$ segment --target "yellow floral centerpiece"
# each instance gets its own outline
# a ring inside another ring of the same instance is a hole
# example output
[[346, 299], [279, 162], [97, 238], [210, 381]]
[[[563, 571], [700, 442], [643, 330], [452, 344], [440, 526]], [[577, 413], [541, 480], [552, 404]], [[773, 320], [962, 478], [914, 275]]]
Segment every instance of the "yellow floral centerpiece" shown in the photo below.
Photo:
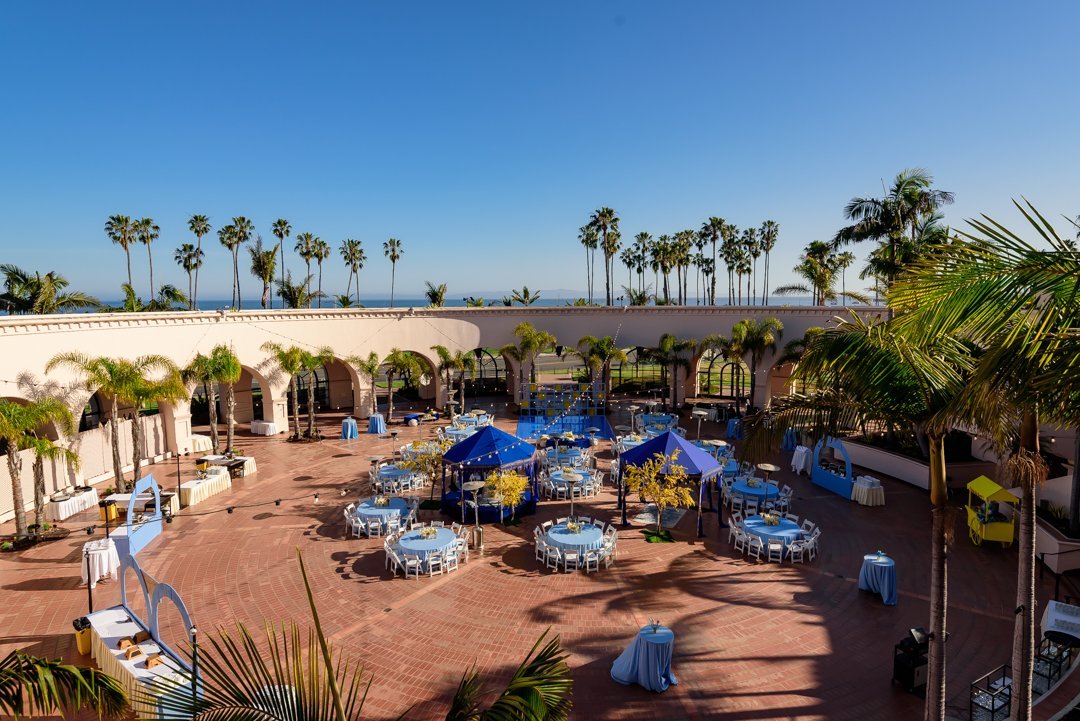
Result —
[[766, 526], [778, 526], [780, 518], [776, 514], [770, 513], [765, 513], [761, 515]]
[[569, 521], [565, 524], [569, 532], [575, 534], [580, 533], [582, 529], [582, 524], [577, 521]]
[[752, 478], [748, 478], [747, 481], [747, 486], [751, 488], [756, 488], [760, 487], [761, 483], [760, 479]]
[[437, 536], [437, 529], [432, 527], [426, 527], [419, 530], [420, 538], [427, 540], [435, 539]]
[[375, 497], [373, 505], [377, 507], [385, 507], [389, 506], [389, 497], [382, 495]]

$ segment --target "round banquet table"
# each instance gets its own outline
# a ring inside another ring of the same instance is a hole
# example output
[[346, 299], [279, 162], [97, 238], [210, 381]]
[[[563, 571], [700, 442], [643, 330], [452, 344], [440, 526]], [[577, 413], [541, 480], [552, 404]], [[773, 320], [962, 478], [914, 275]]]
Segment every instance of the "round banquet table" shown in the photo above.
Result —
[[435, 552], [448, 552], [456, 542], [457, 536], [450, 528], [436, 528], [436, 537], [431, 539], [425, 539], [420, 536], [421, 529], [416, 529], [403, 534], [399, 539], [398, 544], [404, 553], [415, 555], [422, 561], [426, 561], [428, 554]]
[[375, 506], [375, 496], [362, 500], [356, 507], [355, 512], [357, 517], [365, 521], [375, 518], [379, 519], [384, 526], [391, 517], [405, 518], [409, 512], [409, 504], [405, 499], [397, 497], [388, 498], [388, 506]]
[[394, 464], [388, 464], [378, 469], [377, 475], [380, 480], [397, 480], [414, 475], [413, 471], [407, 469]]
[[759, 514], [746, 518], [743, 522], [743, 527], [746, 532], [760, 538], [765, 545], [771, 540], [780, 540], [786, 548], [791, 542], [802, 539], [802, 531], [799, 525], [785, 518], [780, 518], [777, 526], [766, 525], [764, 520]]
[[674, 632], [669, 628], [659, 625], [654, 632], [651, 625], [641, 629], [633, 641], [615, 661], [611, 670], [612, 680], [627, 685], [635, 683], [649, 690], [662, 693], [670, 686], [678, 683], [671, 667], [674, 645]]
[[347, 417], [342, 421], [342, 428], [341, 439], [352, 439], [358, 437], [358, 427], [355, 418]]
[[740, 479], [732, 483], [730, 492], [740, 495], [745, 499], [753, 499], [759, 502], [774, 498], [778, 495], [778, 490], [776, 486], [771, 486], [762, 481], [757, 487], [749, 487], [747, 479]]
[[430, 441], [414, 441], [401, 449], [401, 457], [407, 460], [413, 459], [423, 454], [428, 453], [436, 452], [440, 450], [438, 444]]
[[583, 452], [582, 448], [572, 447], [570, 448], [552, 448], [548, 449], [544, 452], [548, 461], [552, 463], [564, 463], [573, 464], [582, 462]]
[[643, 437], [639, 436], [636, 439], [629, 436], [623, 436], [617, 440], [619, 448], [623, 451], [639, 446], [644, 443], [647, 439]]
[[600, 549], [603, 545], [603, 530], [591, 524], [583, 524], [580, 533], [570, 533], [565, 522], [551, 527], [545, 535], [545, 540], [548, 544], [557, 548], [561, 551], [575, 551], [582, 554], [586, 551]]
[[446, 436], [455, 442], [458, 442], [475, 434], [478, 430], [474, 427], [462, 428], [447, 427], [444, 432]]
[[387, 430], [384, 417], [380, 414], [372, 414], [369, 418], [368, 429], [368, 434], [385, 434]]
[[[568, 480], [564, 477], [564, 471], [554, 471], [549, 474], [549, 478], [554, 485], [565, 488], [569, 492]], [[592, 481], [592, 475], [587, 469], [575, 469], [574, 473], [580, 477], [574, 481], [579, 487]]]
[[80, 558], [82, 579], [84, 583], [89, 582], [90, 588], [95, 588], [98, 580], [110, 577], [114, 579], [119, 579], [120, 559], [113, 539], [106, 538], [88, 542], [83, 545], [84, 556]]

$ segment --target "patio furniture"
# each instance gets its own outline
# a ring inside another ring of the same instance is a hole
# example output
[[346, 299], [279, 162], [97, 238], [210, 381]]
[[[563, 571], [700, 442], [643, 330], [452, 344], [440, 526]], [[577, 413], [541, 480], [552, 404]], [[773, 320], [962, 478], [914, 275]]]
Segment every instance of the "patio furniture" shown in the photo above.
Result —
[[663, 692], [670, 686], [678, 683], [671, 667], [674, 645], [674, 633], [671, 629], [661, 625], [649, 625], [641, 629], [631, 644], [613, 663], [610, 677], [617, 682], [627, 685], [635, 683], [651, 691]]

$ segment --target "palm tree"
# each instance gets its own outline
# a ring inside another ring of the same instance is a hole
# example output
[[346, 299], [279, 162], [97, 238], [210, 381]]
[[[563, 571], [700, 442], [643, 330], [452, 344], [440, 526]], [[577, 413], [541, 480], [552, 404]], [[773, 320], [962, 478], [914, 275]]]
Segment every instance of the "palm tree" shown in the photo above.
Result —
[[849, 298], [862, 303], [869, 303], [869, 298], [863, 294], [844, 290], [838, 294], [834, 288], [837, 273], [842, 271], [845, 263], [850, 263], [852, 255], [837, 253], [828, 242], [812, 241], [803, 252], [798, 265], [794, 267], [794, 273], [805, 281], [786, 285], [774, 289], [775, 295], [810, 294], [814, 306], [823, 306], [839, 297]]
[[696, 339], [680, 339], [673, 335], [665, 333], [660, 338], [656, 347], [647, 350], [646, 355], [663, 365], [664, 373], [668, 376], [669, 394], [672, 409], [677, 407], [678, 369], [690, 370], [690, 360], [686, 355], [693, 352], [697, 345]]
[[756, 273], [756, 266], [757, 260], [762, 251], [757, 229], [755, 228], [748, 228], [743, 231], [741, 241], [744, 249], [752, 264], [752, 266], [748, 273], [748, 278], [747, 299], [748, 305], [756, 305], [757, 278]]
[[331, 249], [328, 243], [327, 243], [320, 238], [316, 238], [313, 245], [313, 257], [316, 262], [318, 267], [318, 290], [317, 294], [318, 302], [318, 307], [322, 308], [322, 300], [323, 296], [322, 287], [322, 265], [324, 261], [328, 259], [331, 254]]
[[54, 271], [50, 271], [44, 274], [37, 272], [31, 273], [11, 264], [0, 264], [0, 275], [3, 275], [5, 292], [0, 295], [0, 303], [6, 304], [9, 313], [53, 314], [88, 308], [98, 308], [102, 305], [98, 299], [85, 293], [77, 291], [68, 291], [69, 281], [62, 275]]
[[448, 390], [448, 397], [452, 396], [452, 377], [455, 372], [459, 377], [460, 406], [464, 411], [465, 405], [465, 373], [475, 373], [477, 366], [477, 360], [472, 351], [465, 351], [459, 350], [452, 353], [443, 345], [435, 345], [430, 348], [437, 353], [440, 362], [438, 370], [444, 373]]
[[66, 664], [59, 660], [36, 657], [15, 649], [0, 661], [0, 714], [14, 718], [52, 715], [60, 710], [89, 708], [103, 719], [118, 720], [129, 715], [127, 695], [121, 683], [100, 670]]
[[197, 238], [197, 255], [199, 259], [199, 263], [195, 266], [194, 283], [192, 292], [190, 292], [192, 309], [198, 309], [197, 297], [199, 269], [202, 263], [203, 253], [201, 249], [201, 243], [202, 237], [209, 234], [211, 227], [208, 216], [196, 214], [191, 216], [188, 222], [189, 229]]
[[125, 253], [127, 266], [128, 285], [132, 284], [130, 256], [130, 247], [135, 241], [135, 231], [130, 217], [125, 215], [114, 215], [109, 217], [105, 225], [105, 233], [113, 243], [121, 246]]
[[635, 288], [623, 286], [627, 301], [630, 306], [643, 306], [647, 305], [651, 297], [652, 286], [649, 286], [641, 290]]
[[220, 244], [229, 250], [233, 263], [231, 307], [236, 309], [238, 294], [238, 270], [237, 272], [239, 240], [235, 226], [229, 224], [218, 229], [218, 236]]
[[119, 447], [119, 402], [132, 404], [132, 425], [134, 472], [134, 480], [138, 480], [138, 471], [141, 461], [141, 428], [139, 413], [145, 401], [178, 399], [187, 395], [174, 362], [163, 356], [151, 354], [138, 357], [133, 360], [91, 356], [78, 352], [56, 354], [46, 365], [46, 373], [58, 367], [68, 368], [80, 378], [85, 389], [99, 393], [108, 400], [114, 475], [118, 488], [126, 487]]
[[390, 307], [393, 308], [394, 298], [394, 291], [396, 275], [396, 263], [401, 257], [403, 253], [402, 242], [397, 239], [391, 238], [383, 243], [384, 256], [388, 258], [392, 264], [392, 279], [391, 284]]
[[149, 265], [150, 297], [155, 295], [151, 246], [154, 241], [160, 236], [160, 227], [154, 223], [152, 218], [145, 217], [133, 223], [133, 227], [137, 241], [145, 245], [147, 249]]
[[213, 452], [217, 453], [219, 448], [216, 390], [219, 384], [226, 387], [226, 416], [227, 432], [226, 449], [231, 450], [234, 446], [235, 410], [235, 385], [240, 379], [243, 369], [238, 358], [229, 346], [220, 344], [214, 347], [208, 357], [200, 353], [181, 371], [181, 377], [184, 383], [202, 383], [207, 400], [210, 419], [211, 440]]
[[251, 262], [251, 274], [261, 280], [263, 284], [261, 299], [261, 306], [264, 310], [269, 307], [277, 260], [277, 246], [264, 250], [261, 236], [257, 236], [255, 246], [248, 246]]
[[315, 244], [316, 238], [310, 231], [296, 234], [295, 252], [304, 260], [306, 265], [307, 289], [310, 299], [315, 298], [310, 292], [310, 281], [313, 276], [311, 272], [310, 265], [315, 256]]
[[1035, 489], [1047, 477], [1047, 466], [1040, 453], [1039, 428], [1042, 423], [1080, 427], [1080, 381], [1076, 368], [1080, 347], [1075, 330], [1080, 326], [1080, 255], [1070, 239], [1062, 237], [1031, 204], [1015, 204], [1048, 250], [1036, 247], [991, 218], [968, 221], [973, 230], [939, 246], [903, 274], [890, 292], [890, 304], [906, 310], [895, 322], [921, 340], [943, 336], [961, 337], [977, 346], [978, 362], [959, 404], [964, 409], [990, 414], [994, 423], [987, 433], [1000, 455], [1007, 455], [1006, 472], [1021, 490], [1016, 618], [1012, 660], [1012, 719], [1031, 719], [1032, 677], [1035, 646]]
[[321, 440], [321, 435], [317, 432], [316, 421], [316, 402], [315, 398], [316, 372], [334, 360], [333, 350], [325, 346], [312, 351], [303, 351], [302, 356], [302, 365], [307, 374], [305, 381], [308, 424], [306, 435], [309, 440]]
[[738, 228], [732, 224], [725, 223], [721, 229], [721, 255], [726, 266], [729, 284], [728, 305], [734, 305], [736, 297], [734, 284], [735, 278], [734, 274], [739, 260]]
[[350, 294], [338, 294], [333, 297], [339, 308], [350, 308], [357, 307], [350, 292]]
[[174, 261], [187, 273], [189, 282], [188, 305], [189, 310], [194, 310], [194, 298], [193, 273], [197, 273], [198, 268], [201, 266], [203, 259], [203, 252], [190, 243], [184, 243], [174, 253]]
[[[184, 721], [207, 718], [273, 718], [285, 721], [346, 721], [360, 717], [371, 682], [364, 683], [364, 668], [339, 654], [336, 658], [325, 636], [301, 553], [296, 551], [312, 621], [305, 650], [298, 627], [282, 627], [279, 637], [270, 623], [268, 660], [261, 655], [262, 647], [243, 624], [238, 624], [235, 636], [224, 631], [199, 650], [199, 694], [175, 693], [176, 686], [162, 682], [153, 687], [162, 721]], [[494, 693], [483, 689], [476, 668], [465, 671], [445, 718], [449, 721], [495, 721], [503, 719], [521, 719], [531, 721], [565, 721], [571, 709], [572, 678], [557, 636], [537, 650], [546, 639], [546, 632], [538, 640], [503, 690], [484, 711], [480, 709], [480, 700]], [[190, 673], [184, 684], [191, 686]], [[195, 661], [189, 650], [190, 666]]]
[[54, 398], [43, 398], [37, 401], [30, 401], [22, 404], [0, 398], [0, 439], [5, 440], [8, 472], [12, 486], [12, 499], [14, 507], [16, 528], [16, 537], [23, 538], [27, 532], [25, 509], [21, 478], [22, 458], [19, 451], [31, 447], [36, 438], [38, 428], [53, 422], [67, 430], [72, 430], [73, 423], [70, 411], [64, 403]]
[[426, 288], [425, 295], [429, 303], [430, 307], [443, 307], [448, 286], [444, 283], [435, 285], [429, 281], [425, 281]]
[[755, 399], [757, 371], [767, 351], [775, 352], [783, 332], [783, 324], [778, 318], [768, 317], [761, 320], [747, 318], [733, 324], [731, 338], [733, 347], [741, 358], [749, 357], [750, 384], [749, 395], [749, 403], [752, 408]]
[[770, 255], [775, 246], [778, 239], [779, 227], [778, 223], [772, 220], [766, 220], [762, 225], [760, 231], [760, 244], [765, 258], [763, 292], [763, 304], [768, 306], [768, 301], [769, 265]]
[[894, 320], [866, 322], [855, 314], [828, 330], [815, 332], [802, 352], [793, 378], [815, 390], [774, 400], [767, 414], [759, 414], [748, 421], [745, 453], [751, 462], [763, 457], [767, 446], [777, 446], [786, 428], [797, 427], [810, 430], [814, 435], [835, 435], [841, 428], [862, 427], [872, 422], [892, 425], [903, 424], [926, 438], [930, 473], [930, 499], [932, 506], [931, 594], [931, 626], [925, 718], [929, 721], [945, 720], [945, 641], [947, 637], [947, 569], [949, 529], [944, 443], [948, 430], [959, 421], [976, 427], [977, 417], [956, 414], [956, 403], [970, 377], [974, 361], [966, 345], [945, 334], [924, 342], [909, 337]]
[[[608, 207], [601, 207], [592, 214], [589, 224], [596, 232], [600, 239], [600, 246], [604, 254], [605, 270], [606, 305], [612, 305], [611, 280], [611, 259], [618, 250], [618, 241], [619, 219], [615, 211]], [[614, 232], [615, 238], [611, 237]]]
[[236, 244], [233, 250], [234, 259], [234, 273], [236, 285], [236, 306], [238, 309], [242, 308], [242, 303], [238, 265], [239, 248], [251, 238], [254, 231], [254, 226], [253, 222], [243, 216], [237, 216], [232, 219], [232, 225], [234, 229]]
[[540, 297], [540, 292], [531, 293], [527, 285], [525, 285], [519, 290], [513, 290], [511, 296], [511, 300], [524, 306], [530, 306], [538, 301]]
[[557, 342], [556, 336], [548, 332], [536, 329], [531, 323], [523, 322], [514, 327], [514, 334], [519, 338], [519, 347], [523, 353], [525, 360], [530, 364], [530, 379], [532, 383], [537, 383], [536, 360], [537, 356], [554, 348]]
[[361, 374], [367, 378], [371, 385], [371, 413], [374, 414], [378, 413], [375, 379], [378, 374], [382, 364], [377, 353], [372, 350], [366, 358], [361, 356], [350, 356], [343, 359]]
[[283, 300], [284, 307], [295, 309], [306, 308], [310, 307], [314, 296], [310, 291], [311, 275], [307, 276], [303, 281], [292, 283], [291, 272], [287, 272], [285, 281], [278, 281], [277, 296]]
[[392, 348], [387, 357], [383, 360], [382, 364], [385, 368], [385, 372], [388, 388], [388, 404], [387, 423], [391, 423], [393, 418], [394, 377], [401, 377], [416, 378], [421, 372], [421, 364], [417, 357], [409, 351], [404, 351], [398, 348]]
[[294, 431], [293, 440], [301, 439], [297, 377], [304, 369], [304, 352], [301, 348], [294, 346], [283, 346], [277, 343], [268, 341], [261, 346], [261, 350], [270, 354], [273, 363], [279, 372], [289, 377], [291, 407], [294, 421]]
[[595, 250], [597, 249], [599, 241], [596, 228], [592, 224], [588, 224], [579, 228], [578, 240], [585, 249], [586, 255], [586, 267], [587, 289], [589, 301], [592, 304], [594, 296], [594, 264]]
[[281, 283], [284, 284], [286, 279], [286, 272], [285, 257], [284, 253], [285, 249], [285, 239], [291, 234], [291, 225], [288, 220], [279, 217], [272, 225], [272, 232], [279, 242], [281, 267]]
[[597, 373], [599, 373], [605, 395], [610, 394], [611, 380], [611, 367], [614, 362], [626, 363], [628, 359], [626, 352], [617, 346], [615, 341], [610, 335], [599, 338], [587, 334], [578, 340], [578, 353], [590, 370], [590, 377], [595, 381]]
[[[896, 177], [884, 198], [853, 198], [844, 209], [845, 217], [854, 223], [839, 230], [833, 240], [834, 247], [869, 240], [877, 240], [888, 248], [887, 257], [894, 267], [898, 265], [898, 246], [907, 234], [909, 240], [915, 241], [920, 223], [926, 216], [932, 215], [943, 205], [951, 204], [955, 198], [953, 193], [932, 188], [933, 177], [922, 168], [904, 169]], [[886, 279], [890, 283], [896, 278], [895, 271]]]
[[465, 298], [466, 307], [471, 308], [481, 308], [485, 307], [485, 300], [482, 296], [478, 297], [468, 296], [470, 297]]
[[361, 240], [351, 239], [346, 239], [342, 241], [339, 250], [340, 254], [349, 271], [349, 282], [347, 286], [346, 296], [349, 295], [354, 276], [356, 280], [356, 301], [359, 305], [359, 282], [358, 273], [363, 267], [366, 260], [366, 254], [363, 249]]
[[183, 306], [189, 306], [188, 297], [178, 288], [170, 284], [164, 284], [158, 290], [158, 296], [145, 302], [137, 296], [133, 287], [125, 283], [121, 285], [124, 298], [119, 307], [104, 309], [108, 312], [154, 312], [182, 310]]
[[[713, 216], [709, 218], [702, 226], [701, 233], [708, 238], [712, 246], [711, 257], [715, 266], [717, 255], [717, 241], [721, 238], [725, 222], [722, 218]], [[716, 277], [714, 273], [709, 292], [709, 305], [716, 305]]]
[[[45, 461], [62, 461], [75, 471], [79, 468], [80, 460], [78, 454], [46, 437], [34, 435], [28, 441], [27, 448], [32, 451], [34, 458], [32, 469], [34, 485], [34, 505], [35, 523], [39, 529], [44, 528], [47, 519], [45, 511], [46, 497], [46, 489], [44, 465]], [[62, 421], [65, 434], [70, 435], [76, 433], [77, 427], [71, 414]]]

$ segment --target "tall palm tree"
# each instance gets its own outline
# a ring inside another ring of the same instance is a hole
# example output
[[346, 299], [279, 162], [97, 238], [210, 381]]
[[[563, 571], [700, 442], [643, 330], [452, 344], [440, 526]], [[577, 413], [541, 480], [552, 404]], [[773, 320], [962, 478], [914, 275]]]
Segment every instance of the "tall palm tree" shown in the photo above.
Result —
[[637, 255], [636, 246], [632, 245], [627, 245], [620, 253], [619, 258], [626, 268], [628, 273], [628, 283], [626, 287], [633, 287], [633, 276], [637, 261]]
[[736, 301], [735, 284], [735, 272], [739, 259], [739, 229], [733, 224], [725, 223], [721, 229], [721, 255], [726, 266], [729, 284], [728, 305], [734, 305]]
[[218, 229], [218, 237], [220, 244], [228, 250], [232, 258], [233, 265], [232, 284], [232, 291], [230, 307], [234, 308], [238, 308], [238, 269], [237, 271], [238, 258], [239, 238], [235, 226], [229, 224]]
[[778, 318], [768, 317], [760, 320], [749, 318], [738, 321], [733, 325], [731, 337], [732, 344], [742, 358], [750, 357], [748, 363], [750, 374], [749, 403], [752, 408], [756, 395], [757, 371], [767, 351], [775, 352], [783, 334], [783, 324]]
[[281, 283], [284, 284], [286, 279], [285, 248], [285, 240], [291, 233], [291, 225], [288, 220], [279, 217], [272, 225], [272, 232], [279, 242], [280, 251], [281, 273]]
[[277, 343], [268, 341], [261, 346], [261, 350], [270, 354], [273, 363], [278, 371], [289, 378], [290, 395], [292, 414], [294, 421], [294, 440], [299, 440], [301, 437], [297, 380], [298, 375], [304, 370], [304, 350], [296, 346], [283, 346]]
[[836, 276], [853, 256], [836, 252], [830, 244], [820, 241], [812, 241], [805, 249], [800, 259], [800, 263], [792, 270], [804, 281], [774, 288], [775, 295], [810, 294], [814, 306], [823, 306], [839, 297], [848, 298], [863, 303], [869, 303], [869, 298], [863, 294], [844, 290], [839, 293], [835, 290]]
[[1040, 453], [1039, 428], [1042, 423], [1080, 427], [1080, 342], [1076, 333], [1080, 323], [1080, 254], [1069, 238], [1063, 238], [1031, 204], [1015, 204], [1043, 245], [1038, 248], [991, 218], [968, 221], [972, 230], [937, 248], [899, 277], [890, 293], [890, 303], [905, 310], [895, 321], [921, 339], [949, 336], [961, 337], [978, 348], [978, 361], [963, 398], [963, 407], [991, 414], [998, 423], [988, 433], [1000, 455], [1008, 455], [1005, 472], [1021, 489], [1016, 617], [1012, 662], [1012, 719], [1031, 719], [1032, 677], [1035, 647], [1035, 489], [1047, 477], [1047, 466]]
[[307, 276], [304, 280], [293, 283], [291, 276], [291, 272], [287, 272], [285, 281], [278, 281], [277, 296], [283, 300], [283, 307], [292, 309], [309, 308], [314, 296], [310, 291], [311, 275]]
[[[44, 463], [48, 461], [52, 462], [63, 461], [73, 470], [77, 470], [80, 465], [79, 455], [68, 448], [63, 446], [44, 436], [34, 435], [29, 440], [27, 447], [31, 451], [34, 457], [32, 469], [33, 474], [34, 504], [35, 523], [39, 528], [43, 528], [46, 521], [46, 487]], [[77, 427], [71, 415], [63, 421], [65, 434], [72, 435], [76, 432]]]
[[53, 422], [70, 431], [73, 425], [70, 411], [60, 400], [53, 398], [44, 398], [37, 401], [30, 401], [22, 404], [4, 399], [0, 401], [0, 436], [7, 444], [6, 455], [8, 471], [12, 487], [12, 499], [15, 513], [16, 537], [23, 538], [27, 532], [25, 512], [25, 500], [23, 494], [21, 477], [22, 461], [20, 451], [30, 447], [37, 436], [37, 429]]
[[[701, 233], [708, 238], [711, 243], [712, 248], [710, 257], [713, 259], [714, 268], [717, 258], [717, 242], [721, 238], [725, 222], [722, 218], [714, 216], [709, 218], [702, 226]], [[716, 305], [716, 276], [714, 273], [709, 291], [709, 305]]]
[[599, 243], [599, 239], [596, 228], [592, 224], [588, 224], [579, 228], [578, 240], [584, 248], [586, 253], [586, 268], [587, 290], [589, 302], [592, 303], [594, 299], [594, 266], [595, 252]]
[[539, 300], [540, 296], [540, 292], [538, 291], [534, 293], [530, 291], [527, 285], [525, 285], [519, 290], [513, 290], [511, 296], [512, 302], [518, 303], [524, 306], [531, 306]]
[[403, 254], [403, 248], [401, 240], [391, 238], [383, 243], [384, 256], [388, 258], [392, 265], [392, 278], [391, 283], [390, 306], [392, 309], [394, 302], [394, 294], [396, 275], [396, 262], [400, 259]]
[[[894, 266], [898, 265], [898, 247], [906, 235], [913, 242], [918, 234], [918, 225], [926, 216], [932, 215], [940, 208], [954, 201], [954, 193], [933, 189], [933, 177], [924, 168], [904, 169], [896, 177], [883, 198], [855, 197], [845, 206], [844, 215], [853, 223], [839, 230], [833, 240], [833, 244], [838, 246], [870, 240], [878, 241], [887, 247], [886, 257]], [[885, 281], [890, 285], [898, 271], [894, 271]]]
[[318, 270], [318, 307], [322, 308], [322, 300], [323, 296], [322, 287], [322, 268], [323, 262], [329, 258], [331, 254], [331, 249], [328, 243], [319, 238], [315, 238], [313, 246], [313, 257], [317, 264]]
[[137, 241], [145, 245], [147, 249], [149, 266], [150, 297], [155, 296], [155, 289], [153, 277], [153, 269], [151, 245], [160, 236], [160, 227], [154, 223], [152, 218], [145, 217], [133, 223], [133, 227]]
[[580, 338], [577, 344], [578, 348], [577, 352], [582, 358], [590, 371], [590, 376], [594, 381], [599, 373], [603, 391], [605, 395], [610, 394], [611, 386], [611, 367], [614, 362], [626, 363], [628, 359], [626, 352], [617, 346], [615, 340], [610, 336], [598, 337], [587, 335]]
[[181, 372], [181, 378], [186, 383], [202, 383], [207, 400], [210, 418], [211, 441], [214, 453], [218, 453], [219, 445], [216, 392], [219, 385], [226, 387], [226, 418], [227, 432], [226, 449], [232, 449], [234, 445], [235, 411], [235, 385], [240, 379], [243, 369], [238, 358], [229, 346], [220, 344], [213, 347], [209, 355], [197, 354]]
[[756, 305], [757, 277], [757, 260], [761, 253], [761, 245], [757, 228], [748, 228], [742, 231], [741, 242], [746, 253], [751, 261], [752, 267], [748, 275], [747, 301], [749, 305]]
[[207, 216], [198, 214], [194, 214], [189, 219], [188, 224], [189, 230], [197, 237], [197, 255], [199, 259], [199, 264], [195, 266], [194, 284], [191, 294], [191, 306], [194, 310], [198, 308], [197, 296], [199, 269], [201, 265], [203, 254], [201, 247], [202, 238], [210, 232], [211, 226]]
[[422, 371], [421, 363], [413, 353], [396, 348], [392, 348], [388, 356], [384, 358], [382, 364], [385, 369], [388, 388], [388, 404], [387, 423], [391, 423], [393, 418], [394, 377], [400, 377], [416, 378]]
[[130, 256], [130, 247], [135, 241], [135, 231], [130, 217], [125, 215], [114, 215], [109, 217], [105, 225], [105, 233], [114, 244], [120, 245], [125, 252], [127, 267], [128, 284], [132, 285], [132, 280]]
[[0, 264], [0, 274], [4, 279], [4, 293], [0, 294], [0, 303], [6, 305], [9, 313], [53, 314], [89, 308], [99, 308], [102, 304], [98, 299], [80, 291], [68, 291], [69, 281], [62, 275], [54, 271], [50, 271], [44, 274], [37, 272], [31, 273], [11, 264]]
[[[600, 247], [604, 254], [605, 266], [606, 305], [612, 305], [611, 280], [611, 259], [618, 250], [618, 241], [619, 219], [615, 210], [608, 207], [601, 207], [594, 212], [590, 218], [589, 224], [596, 232], [600, 240]], [[611, 237], [614, 231], [615, 237]]]
[[425, 295], [429, 303], [430, 307], [443, 307], [447, 291], [447, 287], [446, 283], [436, 285], [429, 281], [425, 281], [426, 288]]
[[66, 664], [59, 660], [36, 657], [15, 649], [0, 661], [0, 715], [15, 718], [52, 715], [70, 709], [91, 709], [102, 719], [119, 720], [129, 715], [128, 698], [121, 682], [97, 669]]
[[201, 267], [203, 260], [203, 252], [190, 243], [184, 243], [174, 253], [174, 261], [188, 274], [188, 297], [189, 301], [188, 306], [189, 310], [194, 310], [194, 296], [193, 273], [197, 273], [198, 268]]
[[104, 309], [108, 312], [154, 312], [182, 310], [183, 306], [189, 305], [188, 297], [178, 288], [170, 284], [164, 284], [158, 290], [157, 296], [145, 302], [137, 296], [133, 287], [125, 283], [121, 285], [124, 298], [119, 307]]
[[360, 240], [352, 239], [346, 239], [341, 242], [339, 250], [341, 256], [349, 271], [349, 282], [347, 286], [346, 297], [350, 292], [354, 277], [356, 281], [356, 301], [359, 305], [359, 280], [358, 275], [367, 259]]
[[148, 400], [181, 398], [187, 394], [180, 380], [178, 370], [169, 358], [153, 354], [141, 356], [131, 360], [89, 355], [78, 352], [57, 353], [45, 367], [46, 373], [58, 367], [67, 368], [76, 374], [86, 390], [99, 393], [108, 400], [110, 429], [114, 475], [118, 488], [126, 488], [119, 447], [119, 403], [123, 402], [132, 404], [133, 420], [132, 436], [136, 442], [133, 451], [136, 463], [135, 481], [141, 459], [141, 426], [138, 417], [142, 402]]
[[236, 244], [233, 250], [234, 258], [234, 273], [236, 285], [236, 300], [238, 309], [242, 308], [242, 304], [240, 280], [240, 276], [238, 268], [239, 248], [250, 240], [254, 231], [254, 226], [253, 222], [244, 216], [237, 216], [232, 219], [232, 225], [234, 229]]
[[639, 291], [643, 291], [645, 286], [644, 273], [648, 264], [650, 249], [654, 239], [650, 233], [643, 231], [635, 235], [634, 245], [636, 254], [636, 269], [638, 276], [638, 287]]
[[271, 289], [274, 282], [277, 260], [277, 246], [264, 250], [261, 236], [257, 236], [255, 245], [248, 247], [251, 263], [251, 274], [261, 280], [263, 284], [261, 299], [261, 307], [266, 310], [269, 306], [271, 299]]
[[454, 373], [458, 374], [460, 394], [459, 398], [460, 406], [464, 411], [465, 405], [465, 373], [475, 373], [477, 366], [477, 359], [471, 350], [458, 350], [451, 353], [445, 346], [437, 345], [431, 347], [439, 357], [439, 366], [438, 370], [444, 374], [448, 390], [448, 397], [452, 396], [452, 380]]
[[532, 382], [536, 383], [536, 375], [535, 360], [538, 355], [551, 349], [555, 346], [557, 341], [554, 335], [546, 331], [537, 330], [530, 322], [521, 322], [514, 329], [514, 333], [518, 340], [517, 344], [508, 344], [500, 348], [500, 353], [516, 361], [519, 367], [519, 401], [525, 398], [524, 368], [527, 363], [530, 367], [530, 377]]
[[302, 362], [302, 367], [306, 372], [305, 384], [308, 421], [306, 436], [309, 440], [320, 440], [321, 437], [316, 428], [316, 402], [315, 398], [316, 372], [334, 360], [333, 350], [325, 346], [312, 351], [303, 351], [301, 358]]
[[647, 350], [646, 355], [662, 365], [668, 378], [669, 397], [672, 409], [677, 406], [678, 369], [690, 370], [690, 360], [688, 356], [697, 346], [697, 341], [693, 339], [680, 339], [673, 335], [665, 333], [660, 338], [656, 347]]
[[768, 299], [769, 291], [768, 287], [769, 279], [769, 273], [770, 255], [775, 246], [778, 239], [779, 225], [776, 221], [770, 220], [766, 220], [762, 225], [760, 231], [760, 240], [761, 248], [764, 254], [764, 279], [762, 293], [764, 305], [768, 305]]
[[372, 350], [367, 357], [357, 356], [350, 356], [344, 359], [346, 363], [350, 364], [359, 373], [368, 379], [371, 385], [371, 413], [374, 414], [378, 413], [375, 379], [378, 374], [382, 364], [377, 353]]
[[316, 238], [311, 232], [303, 232], [296, 235], [295, 251], [304, 261], [306, 265], [307, 289], [310, 297], [310, 279], [313, 277], [311, 272], [310, 265], [315, 256], [315, 244]]

